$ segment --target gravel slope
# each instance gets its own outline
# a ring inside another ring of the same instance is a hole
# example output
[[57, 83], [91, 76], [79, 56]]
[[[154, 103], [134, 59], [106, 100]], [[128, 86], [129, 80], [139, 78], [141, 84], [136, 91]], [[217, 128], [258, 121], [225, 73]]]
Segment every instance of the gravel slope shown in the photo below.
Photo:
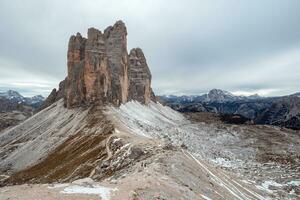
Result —
[[10, 129], [3, 132], [0, 136], [0, 173], [3, 172], [10, 174], [28, 167], [36, 163], [47, 156], [52, 151], [69, 137], [81, 128], [82, 122], [87, 115], [88, 110], [78, 109], [72, 109], [72, 110], [64, 108], [62, 99], [52, 105], [26, 120], [26, 121]]
[[[31, 118], [0, 136], [0, 159], [2, 178], [6, 177], [14, 183], [30, 182], [35, 183], [53, 183], [44, 185], [37, 184], [27, 185], [8, 186], [0, 188], [0, 199], [41, 199], [40, 193], [48, 194], [47, 199], [102, 199], [106, 200], [123, 199], [137, 200], [164, 199], [249, 199], [297, 199], [299, 195], [299, 186], [297, 181], [299, 176], [299, 161], [296, 157], [299, 153], [299, 136], [294, 132], [288, 132], [264, 126], [232, 126], [220, 124], [209, 124], [191, 121], [179, 113], [158, 103], [151, 102], [147, 107], [137, 102], [129, 102], [119, 107], [95, 107], [88, 109], [65, 109], [61, 100]], [[274, 153], [266, 158], [264, 153]], [[85, 177], [89, 179], [73, 181]]]
[[300, 179], [300, 132], [268, 126], [232, 125], [226, 125], [218, 123], [204, 123], [187, 120], [184, 116], [179, 113], [159, 104], [152, 103], [148, 106], [141, 105], [137, 102], [130, 102], [117, 109], [112, 107], [111, 109], [124, 125], [134, 133], [138, 135], [169, 141], [174, 145], [185, 148], [195, 157], [199, 160], [206, 163], [210, 163], [216, 166], [224, 168], [228, 173], [238, 175], [241, 180], [248, 183], [253, 183], [259, 189], [268, 193], [268, 195], [274, 198], [300, 198], [300, 189], [299, 185]]

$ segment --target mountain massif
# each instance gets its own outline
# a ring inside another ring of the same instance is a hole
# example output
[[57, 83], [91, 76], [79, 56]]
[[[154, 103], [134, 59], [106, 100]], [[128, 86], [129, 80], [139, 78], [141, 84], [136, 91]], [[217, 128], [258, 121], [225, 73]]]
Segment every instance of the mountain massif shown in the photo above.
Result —
[[262, 97], [258, 95], [246, 96], [235, 96], [229, 92], [218, 89], [213, 89], [207, 94], [196, 96], [176, 96], [172, 95], [168, 96], [159, 96], [160, 101], [178, 111], [183, 112], [206, 112], [215, 113], [221, 115], [221, 119], [225, 114], [227, 118], [230, 115], [240, 116], [249, 119], [243, 121], [253, 121], [250, 123], [262, 124], [275, 125], [298, 130], [300, 122], [299, 117], [300, 112], [299, 105], [300, 97], [296, 94], [280, 97]]
[[298, 94], [294, 94], [296, 95], [291, 95], [280, 98], [275, 101], [271, 104], [271, 106], [266, 109], [265, 109], [260, 113], [259, 114], [256, 119], [256, 123], [261, 124], [265, 124], [276, 125], [293, 129], [298, 130], [300, 130], [300, 98]]
[[0, 130], [2, 130], [15, 125], [23, 121], [34, 114], [35, 111], [43, 104], [44, 98], [43, 96], [39, 95], [31, 97], [25, 97], [16, 91], [10, 90], [9, 90], [5, 92], [0, 92]]
[[[54, 88], [37, 113], [16, 126], [0, 131], [0, 199], [45, 200], [63, 199], [72, 200], [118, 200], [122, 199], [135, 200], [169, 199], [173, 200], [182, 199], [230, 199], [247, 200], [277, 198], [296, 198], [300, 196], [299, 181], [300, 135], [291, 130], [282, 130], [267, 126], [238, 126], [212, 122], [207, 123], [192, 117], [188, 118], [182, 114], [157, 102], [151, 87], [151, 74], [144, 54], [140, 48], [135, 48], [127, 52], [127, 29], [122, 21], [117, 21], [114, 25], [107, 28], [102, 32], [94, 28], [88, 29], [87, 39], [78, 33], [70, 37], [67, 55], [67, 63], [68, 73], [66, 79], [61, 82], [58, 89]], [[216, 90], [201, 98], [205, 102], [213, 101], [217, 103], [232, 102], [238, 101], [235, 96]], [[254, 96], [255, 100], [261, 98]]]
[[[17, 104], [30, 106], [34, 108], [38, 108], [43, 102], [44, 101], [44, 97], [40, 95], [38, 95], [31, 97], [25, 97], [21, 95], [21, 94], [16, 91], [10, 90], [9, 90], [5, 92], [0, 92], [0, 97], [1, 99], [5, 99], [11, 102], [12, 103]], [[1, 108], [0, 111], [8, 111], [11, 109], [2, 107]], [[0, 105], [1, 106], [2, 106], [2, 104]]]

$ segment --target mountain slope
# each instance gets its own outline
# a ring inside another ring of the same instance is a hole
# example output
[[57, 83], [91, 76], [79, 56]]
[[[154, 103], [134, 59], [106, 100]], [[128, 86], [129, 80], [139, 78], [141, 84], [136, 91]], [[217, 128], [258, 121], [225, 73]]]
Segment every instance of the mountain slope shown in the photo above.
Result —
[[[136, 134], [152, 138], [156, 138], [171, 142], [174, 146], [179, 146], [191, 153], [199, 160], [205, 162], [209, 161], [225, 167], [236, 174], [238, 174], [245, 179], [255, 181], [258, 187], [270, 191], [264, 184], [270, 179], [282, 186], [276, 188], [274, 185], [271, 193], [281, 196], [288, 196], [289, 187], [295, 188], [296, 185], [288, 185], [299, 178], [296, 168], [299, 167], [299, 152], [300, 136], [296, 133], [292, 131], [283, 131], [271, 127], [259, 126], [241, 126], [206, 124], [191, 121], [186, 119], [182, 115], [159, 104], [151, 104], [147, 106], [143, 106], [136, 102], [130, 102], [115, 110], [115, 113], [123, 124]], [[299, 188], [295, 190], [300, 192]]]
[[3, 132], [0, 136], [0, 153], [1, 157], [0, 168], [0, 172], [6, 172], [8, 175], [26, 168], [38, 162], [52, 151], [59, 145], [65, 141], [69, 136], [75, 133], [75, 130], [79, 130], [82, 126], [78, 122], [84, 119], [88, 112], [81, 109], [73, 110], [68, 110], [64, 108], [61, 100], [48, 108], [38, 113], [17, 126]]
[[183, 103], [181, 104], [188, 103], [225, 103], [230, 102], [245, 101], [263, 99], [263, 97], [262, 97], [257, 94], [249, 96], [240, 96], [234, 95], [231, 93], [227, 91], [219, 89], [211, 89], [207, 94], [199, 95], [185, 95], [181, 96], [169, 95], [165, 95], [159, 96], [162, 101], [177, 103]]
[[288, 96], [263, 98], [257, 95], [247, 97], [241, 96], [235, 96], [225, 91], [217, 89], [213, 89], [207, 94], [200, 96], [160, 96], [158, 100], [178, 111], [186, 113], [191, 112], [209, 112], [216, 113], [220, 115], [241, 115], [244, 117], [248, 118], [248, 121], [252, 121], [258, 124], [263, 124], [274, 125], [293, 129], [300, 130], [300, 114], [299, 97], [298, 93], [293, 94]]
[[11, 90], [9, 90], [5, 92], [0, 92], [0, 132], [8, 128], [16, 125], [23, 121], [27, 118], [33, 115], [33, 114], [38, 107], [43, 103], [44, 99], [45, 98], [40, 95], [39, 95], [32, 97], [24, 97], [20, 94], [18, 92]]
[[[220, 169], [215, 168], [205, 160], [196, 158], [188, 149], [181, 149], [181, 135], [176, 139], [170, 143], [162, 133], [172, 132], [177, 129], [177, 124], [187, 123], [186, 119], [180, 114], [167, 107], [152, 102], [149, 106], [142, 105], [136, 102], [130, 102], [118, 108], [112, 107], [107, 107], [103, 110], [99, 107], [85, 110], [79, 109], [62, 109], [63, 103], [61, 100], [1, 136], [1, 172], [6, 174], [5, 184], [10, 183], [16, 184], [29, 183], [69, 182], [80, 178], [89, 177], [99, 181], [102, 185], [117, 188], [112, 199], [124, 198], [124, 194], [131, 198], [127, 191], [131, 191], [140, 199], [151, 199], [156, 195], [169, 199], [203, 199], [203, 195], [208, 198], [245, 199], [260, 199], [264, 193], [256, 189], [251, 185], [242, 182], [236, 177]], [[148, 125], [140, 127], [135, 123], [137, 118]], [[17, 130], [25, 128], [29, 130], [25, 135], [18, 134]], [[45, 116], [51, 116], [58, 120], [54, 123], [49, 123], [52, 119]], [[35, 121], [37, 118], [42, 119], [38, 127]], [[185, 129], [178, 129], [179, 133]]]
[[[203, 195], [208, 198], [215, 199], [221, 198], [230, 199], [263, 199], [268, 196], [275, 197], [279, 195], [289, 197], [288, 188], [292, 188], [299, 193], [292, 181], [297, 180], [298, 172], [293, 170], [299, 166], [297, 159], [299, 155], [300, 138], [295, 134], [265, 127], [247, 127], [227, 126], [198, 123], [189, 120], [179, 113], [161, 104], [152, 102], [148, 105], [143, 105], [135, 101], [126, 103], [118, 108], [113, 106], [67, 109], [63, 107], [63, 100], [60, 100], [14, 128], [0, 135], [1, 143], [0, 164], [2, 177], [6, 177], [1, 184], [43, 183], [64, 182], [69, 183], [74, 180], [86, 177], [90, 177], [99, 184], [111, 188], [118, 188], [110, 199], [117, 199], [125, 195], [130, 199], [133, 195], [145, 200], [157, 195], [169, 199], [203, 199]], [[273, 180], [282, 187], [265, 186], [268, 180]], [[27, 130], [24, 135], [21, 130]], [[185, 191], [179, 193], [175, 191]]]
[[204, 98], [204, 102], [217, 102], [222, 103], [220, 102], [225, 102], [237, 100], [241, 97], [235, 96], [232, 94], [230, 92], [218, 89], [213, 89], [211, 90], [210, 90], [208, 94], [207, 93], [205, 100]]
[[214, 89], [207, 94], [200, 96], [183, 96], [179, 97], [175, 96], [160, 96], [159, 99], [161, 102], [169, 106], [178, 111], [183, 112], [210, 112], [222, 114], [237, 114], [242, 115], [250, 120], [254, 120], [261, 111], [266, 109], [278, 98], [264, 98], [257, 96], [252, 97], [252, 96], [247, 97], [243, 96], [235, 96], [225, 91]]
[[256, 122], [260, 124], [266, 124], [277, 125], [293, 129], [300, 130], [300, 97], [293, 95], [289, 96], [287, 96], [280, 99], [274, 102], [269, 108], [265, 110], [257, 117]]

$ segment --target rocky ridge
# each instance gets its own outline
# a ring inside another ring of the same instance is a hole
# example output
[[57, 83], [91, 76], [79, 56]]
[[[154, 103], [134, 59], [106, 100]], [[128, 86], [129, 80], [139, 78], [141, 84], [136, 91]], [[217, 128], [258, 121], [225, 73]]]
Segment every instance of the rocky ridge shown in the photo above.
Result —
[[[45, 99], [43, 96], [39, 95], [38, 95], [31, 97], [26, 97], [22, 96], [19, 92], [13, 90], [9, 90], [5, 92], [0, 92], [0, 98], [5, 99], [11, 102], [12, 103], [16, 104], [20, 104], [33, 107], [33, 108], [37, 108], [38, 107], [42, 104]], [[3, 110], [1, 109], [0, 109], [1, 112]]]
[[227, 103], [240, 101], [244, 101], [255, 100], [264, 99], [264, 97], [262, 97], [257, 94], [252, 95], [248, 96], [243, 96], [235, 95], [227, 91], [219, 89], [213, 89], [208, 92], [208, 93], [200, 95], [184, 95], [180, 96], [172, 95], [165, 95], [159, 96], [161, 100], [170, 102], [187, 103]]
[[247, 96], [235, 96], [228, 92], [217, 89], [213, 89], [207, 94], [199, 96], [196, 95], [192, 96], [176, 96], [172, 95], [168, 96], [159, 96], [159, 101], [169, 106], [178, 111], [185, 113], [200, 113], [198, 112], [214, 113], [218, 115], [222, 118], [236, 118], [237, 116], [248, 118], [247, 122], [259, 124], [273, 125], [298, 130], [300, 130], [300, 95], [297, 93], [290, 95], [278, 97], [261, 97], [257, 95]]
[[[45, 100], [41, 106], [36, 110], [39, 111], [40, 111], [56, 102], [61, 99], [66, 99], [66, 90], [67, 78], [64, 79], [64, 80], [59, 83], [59, 89], [54, 88], [49, 95]], [[65, 104], [64, 104], [65, 106], [67, 105]], [[66, 103], [65, 101], [64, 103]]]
[[160, 101], [178, 111], [183, 112], [208, 112], [222, 114], [238, 114], [250, 119], [250, 120], [254, 120], [261, 111], [270, 107], [272, 103], [277, 99], [273, 97], [266, 98], [257, 95], [247, 96], [238, 96], [234, 95], [229, 92], [223, 90], [217, 89], [213, 89], [207, 93], [203, 95], [183, 96], [159, 96]]
[[279, 99], [274, 102], [273, 103], [270, 107], [261, 112], [256, 119], [256, 123], [261, 124], [265, 124], [276, 125], [280, 126], [297, 130], [300, 130], [300, 97], [297, 95], [291, 95]]

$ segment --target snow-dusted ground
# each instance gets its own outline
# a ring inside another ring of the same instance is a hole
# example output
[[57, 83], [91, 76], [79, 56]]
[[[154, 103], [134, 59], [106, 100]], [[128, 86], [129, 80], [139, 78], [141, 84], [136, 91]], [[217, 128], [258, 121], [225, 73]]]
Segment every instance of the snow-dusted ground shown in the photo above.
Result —
[[168, 130], [174, 128], [176, 129], [179, 124], [185, 123], [186, 119], [180, 114], [168, 107], [162, 105], [158, 103], [158, 104], [151, 102], [147, 107], [135, 101], [132, 101], [127, 103], [120, 106], [120, 108], [111, 107], [110, 109], [118, 113], [118, 116], [120, 119], [132, 132], [142, 136], [153, 138], [160, 138], [167, 134], [162, 134], [161, 131]]
[[88, 110], [79, 109], [66, 109], [63, 105], [63, 100], [60, 100], [49, 107], [41, 111], [17, 126], [7, 130], [0, 134], [0, 173], [8, 170], [11, 172], [19, 171], [37, 162], [42, 159], [59, 145], [63, 143], [67, 138], [81, 128], [82, 123], [88, 112]]
[[[117, 108], [111, 107], [117, 114], [119, 118], [132, 132], [142, 136], [154, 138], [159, 138], [169, 140], [174, 144], [178, 146], [184, 145], [188, 147], [191, 152], [204, 156], [215, 157], [213, 156], [223, 154], [222, 158], [230, 157], [231, 158], [236, 157], [236, 161], [240, 156], [223, 148], [217, 148], [221, 145], [225, 144], [229, 146], [241, 141], [237, 136], [236, 138], [237, 133], [233, 131], [228, 134], [228, 131], [214, 126], [205, 124], [193, 123], [186, 119], [182, 114], [177, 112], [166, 106], [164, 106], [159, 103], [155, 103], [151, 102], [148, 106], [142, 105], [136, 101], [131, 101]], [[244, 152], [250, 155], [255, 154], [245, 147]]]
[[[280, 164], [273, 162], [260, 162], [256, 159], [261, 152], [260, 148], [266, 146], [271, 139], [269, 134], [270, 130], [279, 135], [279, 143], [281, 139], [284, 146], [281, 150], [275, 149], [276, 145], [282, 145], [275, 141], [275, 147], [271, 145], [269, 148], [274, 148], [274, 152], [282, 151], [284, 153], [286, 147], [291, 152], [296, 154], [300, 152], [300, 146], [298, 145], [300, 140], [299, 135], [292, 135], [276, 129], [252, 126], [246, 127], [218, 125], [214, 124], [197, 123], [189, 121], [181, 114], [169, 108], [158, 103], [151, 102], [148, 106], [142, 105], [138, 102], [132, 101], [120, 106], [119, 108], [110, 107], [109, 110], [127, 127], [135, 134], [146, 137], [168, 140], [177, 146], [187, 148], [189, 152], [199, 160], [207, 160], [217, 166], [222, 167], [238, 176], [246, 182], [255, 184], [258, 189], [266, 191], [271, 195], [283, 198], [300, 198], [299, 194], [295, 194], [294, 190], [299, 190], [299, 185], [287, 183], [297, 183], [300, 178], [300, 161], [298, 160], [293, 166], [286, 164]], [[260, 137], [264, 137], [261, 141]]]
[[116, 188], [110, 188], [102, 186], [92, 180], [93, 179], [88, 178], [84, 178], [86, 179], [77, 180], [70, 184], [64, 184], [63, 186], [61, 183], [48, 188], [62, 188], [64, 189], [60, 192], [62, 193], [69, 194], [93, 194], [98, 195], [101, 199], [102, 200], [110, 200], [111, 194], [113, 192], [119, 190]]
[[[38, 184], [28, 187], [24, 185], [0, 188], [0, 199], [42, 199], [41, 191], [50, 195], [46, 200], [61, 199], [133, 199], [137, 197], [148, 200], [158, 197], [169, 199], [265, 199], [269, 197], [280, 199], [299, 199], [299, 160], [295, 159], [300, 151], [299, 136], [273, 128], [261, 126], [235, 126], [219, 124], [208, 124], [191, 121], [181, 114], [158, 103], [151, 102], [148, 106], [135, 102], [129, 102], [119, 107], [107, 107], [104, 114], [107, 120], [103, 121], [102, 108], [99, 116], [82, 109], [65, 109], [61, 100], [17, 126], [0, 135], [0, 166], [5, 175], [11, 175], [5, 169], [13, 170], [23, 169], [46, 157], [59, 145], [63, 143], [75, 133], [82, 130], [85, 134], [93, 136], [105, 127], [103, 123], [110, 125], [114, 128], [104, 144], [107, 152], [107, 157], [103, 157], [103, 161], [96, 162], [88, 166], [91, 177], [101, 181], [96, 183], [89, 179], [85, 179], [65, 184], [58, 184], [42, 186]], [[267, 155], [273, 153], [276, 159], [272, 162], [264, 157], [266, 145], [270, 150]], [[107, 179], [102, 180], [101, 175], [105, 174], [105, 169], [112, 172]], [[83, 128], [89, 120], [95, 125], [87, 129]], [[280, 155], [284, 155], [288, 150], [289, 154], [283, 161]], [[275, 162], [277, 158], [282, 163]]]

